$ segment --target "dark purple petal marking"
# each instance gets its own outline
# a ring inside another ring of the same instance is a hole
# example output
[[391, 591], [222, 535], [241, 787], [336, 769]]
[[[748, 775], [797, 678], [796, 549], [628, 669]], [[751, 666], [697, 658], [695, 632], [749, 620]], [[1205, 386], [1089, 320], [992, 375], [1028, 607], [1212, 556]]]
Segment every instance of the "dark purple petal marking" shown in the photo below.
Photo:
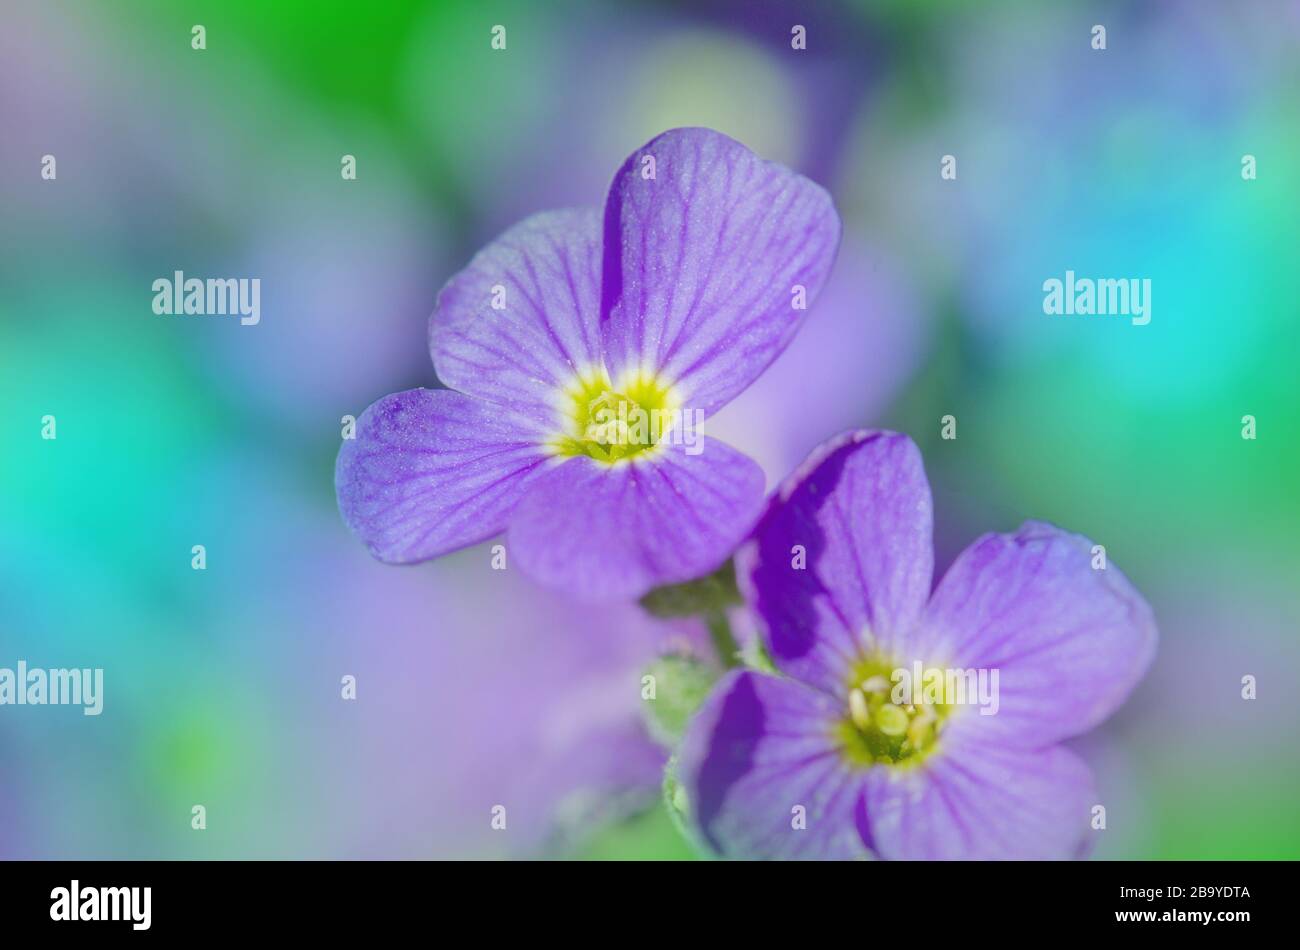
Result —
[[908, 860], [943, 860], [1068, 859], [1074, 857], [1089, 833], [1090, 808], [1097, 802], [1091, 771], [1079, 757], [1060, 745], [1038, 750], [1011, 749], [996, 742], [948, 741], [944, 752], [915, 769], [872, 768], [867, 774], [865, 812], [869, 827], [869, 839], [881, 858]]
[[[656, 374], [680, 387], [683, 403], [710, 415], [747, 387], [785, 347], [801, 323], [805, 311], [793, 308], [793, 287], [802, 285], [811, 304], [829, 273], [839, 241], [840, 223], [829, 196], [821, 187], [778, 164], [763, 161], [738, 142], [709, 129], [688, 128], [664, 132], [628, 158], [613, 179], [605, 207], [600, 313], [606, 360], [612, 379], [638, 370]], [[655, 178], [644, 177], [645, 158], [654, 158]]]
[[1150, 607], [1113, 563], [1093, 569], [1092, 541], [1041, 522], [1027, 522], [1014, 534], [987, 534], [976, 541], [959, 556], [935, 590], [923, 623], [928, 636], [955, 667], [999, 669], [1000, 706], [996, 715], [981, 717], [980, 731], [1017, 745], [1040, 746], [1090, 730], [1114, 712], [1144, 675], [1156, 652], [1157, 630]]
[[[573, 385], [578, 375], [601, 369], [599, 322], [600, 214], [593, 209], [548, 212], [525, 219], [483, 249], [442, 290], [429, 324], [429, 343], [434, 366], [443, 384], [510, 408], [533, 420], [544, 437], [549, 437], [569, 421], [558, 417], [560, 391]], [[504, 309], [493, 309], [498, 290], [504, 294]]]
[[861, 858], [870, 856], [855, 825], [855, 816], [861, 812], [865, 773], [845, 767], [832, 736], [837, 713], [835, 703], [826, 695], [794, 681], [749, 671], [736, 671], [720, 682], [690, 725], [679, 754], [679, 775], [688, 795], [691, 820], [709, 846], [725, 857], [753, 859]]
[[334, 481], [342, 517], [379, 560], [406, 564], [434, 557], [499, 534], [523, 492], [528, 477], [547, 457], [528, 437], [523, 425], [504, 411], [477, 398], [446, 390], [417, 389], [389, 395], [368, 408], [358, 421], [355, 440], [344, 440], [338, 456]]
[[656, 585], [690, 580], [714, 570], [727, 559], [752, 526], [762, 506], [764, 475], [756, 463], [723, 443], [705, 437], [699, 454], [689, 455], [681, 445], [664, 444], [650, 452], [612, 465], [581, 454], [539, 473], [511, 520], [507, 543], [521, 568], [540, 582], [589, 601], [635, 598]]
[[933, 564], [931, 496], [917, 447], [905, 436], [887, 431], [851, 431], [821, 446], [781, 487], [755, 530], [752, 540], [737, 554], [737, 576], [760, 621], [767, 646], [778, 668], [791, 676], [843, 698], [852, 666], [868, 652], [883, 651], [904, 663], [907, 638], [922, 613], [930, 588]]

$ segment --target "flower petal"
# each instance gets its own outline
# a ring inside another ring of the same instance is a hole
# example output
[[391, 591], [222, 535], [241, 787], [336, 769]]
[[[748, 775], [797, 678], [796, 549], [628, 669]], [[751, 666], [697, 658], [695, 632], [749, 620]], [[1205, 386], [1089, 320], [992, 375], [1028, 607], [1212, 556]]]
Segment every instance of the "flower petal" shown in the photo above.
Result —
[[718, 567], [744, 538], [761, 509], [765, 477], [756, 463], [725, 444], [705, 437], [697, 454], [688, 454], [683, 446], [665, 444], [652, 453], [611, 465], [578, 455], [538, 475], [510, 522], [508, 544], [520, 568], [538, 581], [590, 601], [638, 597], [654, 586], [693, 579]]
[[840, 859], [869, 857], [860, 828], [865, 773], [845, 765], [833, 736], [837, 705], [828, 696], [795, 681], [749, 671], [735, 671], [722, 679], [690, 724], [680, 752], [678, 774], [687, 793], [692, 824], [710, 847], [723, 856], [744, 859]]
[[684, 403], [709, 415], [747, 387], [785, 347], [802, 321], [804, 311], [794, 307], [796, 285], [802, 285], [810, 305], [830, 271], [840, 237], [840, 223], [829, 195], [818, 185], [777, 164], [761, 160], [741, 144], [711, 129], [689, 128], [664, 132], [628, 158], [613, 179], [605, 209], [601, 318], [607, 365], [615, 382], [626, 373], [651, 372], [679, 386]]
[[449, 387], [506, 406], [527, 415], [548, 436], [564, 423], [556, 397], [580, 375], [601, 366], [598, 324], [601, 231], [599, 212], [589, 209], [540, 213], [514, 226], [474, 256], [469, 265], [444, 286], [429, 324], [429, 347], [439, 379]]
[[988, 533], [960, 554], [936, 589], [922, 624], [928, 638], [938, 645], [934, 662], [948, 662], [960, 668], [998, 670], [999, 705], [995, 715], [979, 716], [982, 731], [1019, 745], [1040, 746], [1088, 731], [1113, 713], [1143, 676], [1154, 656], [1158, 634], [1150, 606], [1113, 564], [1093, 569], [1092, 541], [1042, 522], [1026, 522], [1015, 535]]
[[355, 439], [343, 441], [336, 464], [335, 483], [340, 510], [346, 523], [363, 539], [374, 556], [386, 562], [407, 563], [428, 559], [478, 542], [501, 532], [530, 474], [546, 457], [542, 449], [522, 434], [518, 423], [487, 402], [449, 390], [415, 389], [386, 396], [366, 409], [357, 424]]
[[1068, 859], [1079, 855], [1089, 831], [1090, 808], [1097, 803], [1091, 770], [1076, 754], [1058, 745], [1039, 750], [1016, 750], [997, 745], [954, 741], [921, 766], [913, 769], [874, 767], [867, 774], [866, 807], [871, 845], [882, 858], [900, 860], [931, 860]]
[[849, 666], [867, 650], [880, 648], [902, 663], [909, 657], [896, 654], [923, 611], [929, 592], [933, 566], [931, 497], [918, 450], [908, 437], [891, 432], [854, 430], [820, 446], [783, 484], [747, 544], [737, 556], [737, 576], [764, 632], [767, 647], [776, 665], [787, 674], [839, 696], [845, 695]]
[[896, 260], [861, 238], [852, 239], [846, 234], [834, 269], [806, 323], [778, 359], [738, 398], [708, 419], [709, 433], [741, 447], [763, 467], [773, 485], [786, 478], [827, 435], [860, 425], [862, 420], [879, 416], [914, 375], [928, 351], [932, 322]]

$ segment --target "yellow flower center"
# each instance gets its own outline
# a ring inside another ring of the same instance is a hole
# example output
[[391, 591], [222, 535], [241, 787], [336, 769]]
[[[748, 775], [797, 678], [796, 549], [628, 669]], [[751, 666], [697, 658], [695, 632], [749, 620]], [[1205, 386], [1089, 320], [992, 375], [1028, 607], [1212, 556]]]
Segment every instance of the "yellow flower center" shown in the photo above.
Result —
[[604, 372], [579, 378], [565, 393], [568, 429], [553, 440], [552, 447], [558, 454], [569, 456], [584, 454], [601, 462], [612, 463], [633, 457], [653, 449], [673, 426], [677, 415], [677, 402], [670, 387], [649, 376], [630, 377], [616, 388]]
[[952, 708], [941, 702], [926, 702], [920, 684], [912, 684], [911, 690], [901, 690], [894, 672], [898, 667], [879, 659], [863, 661], [856, 665], [849, 679], [847, 713], [837, 728], [837, 737], [842, 743], [843, 754], [852, 763], [859, 766], [885, 765], [896, 766], [918, 764], [935, 749]]

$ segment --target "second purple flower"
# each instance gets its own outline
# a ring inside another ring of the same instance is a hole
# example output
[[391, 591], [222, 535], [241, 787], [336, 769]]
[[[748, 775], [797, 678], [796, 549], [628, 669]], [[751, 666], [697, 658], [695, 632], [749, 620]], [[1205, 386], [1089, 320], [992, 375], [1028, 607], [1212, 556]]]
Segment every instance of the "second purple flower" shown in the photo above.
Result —
[[736, 562], [739, 583], [758, 619], [766, 654], [782, 676], [749, 670], [732, 672], [718, 684], [687, 730], [678, 764], [692, 822], [703, 842], [723, 856], [744, 858], [1059, 859], [1083, 854], [1097, 797], [1089, 767], [1060, 742], [1093, 729], [1121, 705], [1153, 660], [1158, 635], [1151, 608], [1124, 576], [1087, 539], [1042, 522], [1026, 522], [1015, 534], [986, 534], [961, 553], [932, 592], [932, 500], [919, 452], [909, 438], [895, 433], [858, 430], [825, 443], [783, 483]]

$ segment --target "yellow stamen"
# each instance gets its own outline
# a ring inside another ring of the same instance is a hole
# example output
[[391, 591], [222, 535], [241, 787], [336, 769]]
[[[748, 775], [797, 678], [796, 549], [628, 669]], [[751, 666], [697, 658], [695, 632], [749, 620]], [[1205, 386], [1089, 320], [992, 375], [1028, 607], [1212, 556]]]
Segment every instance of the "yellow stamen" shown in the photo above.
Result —
[[864, 693], [859, 689], [852, 689], [849, 694], [849, 704], [851, 717], [853, 721], [859, 728], [866, 729], [871, 726], [871, 717]]

